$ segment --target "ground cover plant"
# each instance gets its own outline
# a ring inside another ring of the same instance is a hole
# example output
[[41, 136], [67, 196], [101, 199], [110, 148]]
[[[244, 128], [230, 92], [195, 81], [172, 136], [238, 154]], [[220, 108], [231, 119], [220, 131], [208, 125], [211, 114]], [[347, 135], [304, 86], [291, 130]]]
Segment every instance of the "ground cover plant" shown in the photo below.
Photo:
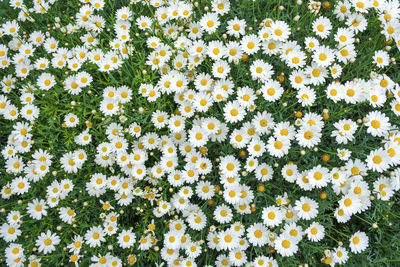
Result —
[[0, 1], [0, 195], [0, 264], [6, 266], [275, 266], [400, 266], [399, 190], [400, 186], [400, 70], [398, 66], [400, 43], [400, 4], [398, 0], [306, 1], [257, 1], [89, 0], [12, 0]]

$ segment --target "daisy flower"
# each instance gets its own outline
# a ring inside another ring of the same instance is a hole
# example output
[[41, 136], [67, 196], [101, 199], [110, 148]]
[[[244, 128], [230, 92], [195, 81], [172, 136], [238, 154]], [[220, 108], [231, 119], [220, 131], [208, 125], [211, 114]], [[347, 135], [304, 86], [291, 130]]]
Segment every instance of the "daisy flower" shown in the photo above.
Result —
[[342, 209], [344, 213], [350, 216], [353, 214], [357, 213], [360, 211], [361, 203], [360, 199], [357, 195], [353, 195], [349, 194], [348, 195], [344, 195], [339, 201], [339, 208]]
[[79, 123], [79, 119], [76, 115], [72, 113], [68, 113], [65, 117], [64, 120], [64, 124], [65, 122], [66, 127], [74, 127], [78, 125]]
[[367, 235], [364, 232], [358, 231], [351, 236], [349, 240], [350, 244], [350, 248], [353, 253], [357, 254], [365, 250], [369, 245], [369, 239]]
[[[139, 248], [139, 250], [145, 251], [149, 250], [152, 246], [152, 242], [151, 237], [150, 235], [145, 235], [147, 236], [142, 236], [139, 240], [139, 244], [140, 244], [138, 248]], [[136, 258], [135, 258], [132, 260], [134, 264], [136, 262]], [[130, 258], [131, 257], [128, 257], [128, 261]]]
[[326, 67], [331, 65], [335, 58], [335, 54], [333, 52], [329, 47], [325, 46], [319, 46], [319, 47], [315, 49], [312, 57], [315, 62], [320, 66], [322, 67]]
[[270, 257], [262, 256], [258, 256], [252, 261], [254, 262], [250, 263], [256, 267], [267, 267], [265, 266], [274, 267], [278, 267], [278, 264], [276, 260]]
[[336, 142], [340, 144], [347, 144], [350, 140], [350, 142], [354, 140], [354, 134], [359, 126], [353, 121], [351, 120], [341, 120], [337, 122], [332, 125], [337, 129], [333, 131], [332, 132], [331, 136], [336, 138]]
[[199, 23], [195, 23], [191, 22], [189, 25], [189, 27], [186, 31], [189, 33], [188, 36], [189, 38], [194, 39], [198, 39], [202, 36], [203, 32], [203, 31], [200, 24]]
[[273, 120], [272, 114], [269, 113], [265, 111], [261, 112], [263, 113], [259, 112], [254, 116], [252, 120], [252, 125], [253, 123], [256, 132], [261, 135], [265, 134], [269, 134], [275, 125], [274, 118]]
[[254, 102], [256, 99], [256, 95], [253, 90], [253, 89], [247, 86], [243, 87], [237, 92], [237, 100], [242, 106], [246, 108], [250, 108], [253, 104], [254, 106]]
[[268, 240], [268, 235], [269, 231], [265, 226], [260, 223], [256, 223], [247, 228], [247, 237], [250, 243], [256, 246], [263, 246], [267, 244]]
[[[390, 102], [391, 110], [396, 114], [394, 115], [400, 116], [400, 98], [397, 98]], [[400, 94], [400, 91], [397, 91], [398, 94]]]
[[277, 20], [279, 21], [273, 21], [270, 25], [271, 38], [276, 41], [280, 41], [283, 42], [287, 40], [291, 32], [291, 30], [289, 26], [286, 22]]
[[306, 65], [306, 61], [307, 57], [305, 53], [302, 50], [298, 49], [293, 49], [293, 50], [283, 57], [290, 68], [293, 68], [298, 69], [303, 67]]
[[283, 219], [283, 214], [282, 210], [278, 207], [272, 206], [268, 206], [270, 207], [263, 208], [261, 218], [263, 219], [263, 223], [268, 226], [277, 226], [282, 223]]
[[271, 136], [268, 140], [267, 145], [267, 149], [270, 155], [280, 158], [284, 156], [285, 155], [287, 155], [291, 145], [290, 144], [290, 140], [285, 137], [276, 138], [276, 137]]
[[373, 88], [373, 89], [369, 91], [369, 97], [368, 99], [370, 104], [374, 107], [382, 107], [385, 103], [387, 99], [387, 98], [384, 92], [379, 88]]
[[332, 256], [335, 262], [339, 263], [337, 264], [342, 264], [346, 263], [349, 257], [348, 255], [348, 251], [344, 248], [340, 246], [336, 248], [335, 247], [334, 253], [333, 251]]
[[338, 29], [334, 37], [335, 39], [339, 44], [339, 46], [343, 45], [352, 44], [354, 43], [354, 33], [350, 30], [346, 28], [338, 28]]
[[247, 146], [249, 154], [254, 157], [258, 157], [262, 155], [265, 151], [266, 150], [266, 146], [264, 142], [258, 137], [254, 137]]
[[275, 124], [273, 131], [273, 135], [277, 138], [287, 138], [285, 139], [291, 140], [294, 138], [295, 134], [295, 129], [293, 125], [290, 125], [290, 122], [284, 121], [278, 122], [280, 123]]
[[209, 12], [209, 13], [204, 14], [200, 20], [200, 24], [203, 30], [210, 34], [214, 33], [216, 31], [220, 24], [220, 22], [218, 18], [218, 14]]
[[342, 74], [343, 67], [342, 69], [341, 65], [334, 63], [336, 64], [331, 65], [330, 69], [330, 73], [332, 77], [333, 78], [335, 79], [340, 77]]
[[208, 135], [207, 131], [199, 126], [194, 126], [189, 132], [189, 139], [192, 144], [196, 147], [198, 147], [202, 146], [206, 144], [208, 140]]
[[[362, 32], [367, 28], [368, 23], [366, 19], [362, 14], [358, 13], [352, 13], [348, 15], [346, 21], [346, 25], [348, 25], [350, 30], [353, 30], [355, 34]], [[381, 31], [385, 34], [386, 32], [385, 30]]]
[[335, 55], [338, 61], [343, 63], [347, 63], [350, 60], [355, 58], [357, 54], [356, 53], [355, 46], [352, 44], [348, 44], [346, 45], [341, 47], [336, 51]]
[[262, 182], [271, 180], [273, 177], [273, 170], [271, 166], [265, 163], [259, 163], [261, 164], [257, 164], [257, 166], [254, 171], [255, 173], [256, 178]]
[[374, 171], [381, 173], [385, 171], [390, 167], [389, 162], [390, 164], [390, 158], [388, 154], [382, 147], [378, 149], [370, 152], [370, 153], [366, 159], [366, 161], [368, 168]]
[[221, 205], [217, 206], [213, 213], [215, 220], [221, 224], [227, 223], [231, 221], [233, 217], [233, 215], [232, 211], [228, 206], [224, 205]]
[[48, 73], [42, 73], [37, 79], [37, 86], [42, 90], [48, 90], [52, 88], [55, 84], [56, 83], [55, 80], [54, 76]]
[[103, 99], [100, 103], [100, 111], [104, 113], [104, 115], [109, 116], [115, 115], [118, 112], [119, 108], [117, 100], [111, 99]]
[[121, 20], [128, 20], [128, 21], [132, 19], [132, 13], [129, 8], [130, 7], [123, 7], [119, 8], [116, 12], [116, 17]]
[[231, 123], [235, 123], [239, 121], [243, 120], [244, 117], [246, 113], [243, 107], [240, 106], [239, 102], [235, 101], [231, 102], [226, 103], [223, 109], [224, 113], [224, 117], [227, 122]]
[[312, 28], [315, 34], [319, 36], [320, 38], [324, 39], [328, 37], [332, 29], [332, 25], [330, 20], [327, 18], [323, 16], [321, 16], [314, 20], [312, 24]]
[[251, 64], [250, 69], [251, 75], [254, 80], [258, 80], [265, 81], [271, 78], [271, 77], [274, 73], [273, 68], [269, 63], [267, 63], [260, 59], [256, 59], [258, 60], [253, 61], [252, 66]]
[[156, 110], [157, 111], [153, 112], [151, 120], [156, 128], [160, 129], [164, 127], [168, 122], [168, 115], [167, 113], [162, 111]]
[[56, 250], [56, 247], [54, 247], [60, 243], [60, 238], [57, 234], [49, 232], [51, 231], [49, 229], [46, 233], [42, 232], [35, 242], [35, 244], [38, 248], [38, 251], [43, 253], [46, 254], [50, 253]]
[[7, 184], [3, 186], [1, 190], [1, 195], [3, 199], [8, 199], [12, 196], [14, 192], [13, 192], [10, 184]]
[[293, 164], [287, 164], [281, 169], [281, 173], [285, 180], [291, 183], [295, 182], [299, 173], [297, 169], [297, 165]]
[[5, 223], [1, 225], [0, 230], [0, 235], [4, 240], [5, 241], [9, 243], [15, 241], [22, 232], [19, 229], [19, 225], [17, 224], [9, 224]]
[[21, 195], [29, 191], [29, 190], [31, 186], [27, 178], [23, 177], [17, 177], [16, 179], [15, 177], [11, 183], [11, 187], [13, 192], [18, 195]]
[[304, 42], [307, 49], [311, 50], [312, 51], [314, 50], [320, 45], [319, 40], [313, 37], [306, 37]]
[[306, 67], [306, 74], [309, 75], [309, 83], [315, 85], [319, 85], [325, 82], [326, 77], [327, 79], [328, 74], [327, 69], [323, 67], [319, 66], [315, 63], [310, 64], [312, 65]]
[[229, 75], [230, 71], [231, 70], [229, 65], [226, 61], [222, 60], [217, 60], [219, 61], [214, 62], [212, 68], [212, 73], [214, 77], [223, 79], [227, 77]]
[[335, 6], [334, 13], [338, 19], [342, 21], [347, 18], [348, 15], [350, 15], [351, 9], [351, 4], [349, 1], [345, 0], [346, 1], [341, 1], [336, 4]]
[[[384, 27], [381, 32], [387, 39], [392, 38], [400, 33], [400, 24], [398, 20], [391, 20], [385, 24], [384, 23]], [[366, 20], [363, 16], [364, 20]], [[365, 24], [367, 24], [366, 22]]]
[[246, 21], [242, 19], [238, 19], [236, 16], [234, 19], [228, 21], [227, 24], [227, 34], [228, 34], [237, 38], [241, 36], [240, 35], [245, 35]]
[[303, 231], [302, 227], [295, 224], [297, 223], [294, 222], [289, 223], [285, 224], [285, 226], [283, 230], [283, 234], [285, 234], [291, 237], [297, 242], [298, 242], [302, 239]]
[[223, 250], [231, 250], [237, 247], [238, 246], [239, 238], [236, 233], [232, 230], [230, 229], [226, 229], [228, 230], [222, 231], [218, 234], [219, 244], [218, 242], [218, 247]]
[[392, 187], [391, 184], [391, 180], [385, 177], [381, 178], [383, 177], [380, 178], [374, 182], [373, 187], [374, 185], [374, 191], [377, 192], [377, 198], [384, 201], [388, 201], [393, 196], [395, 192]]
[[122, 230], [120, 234], [118, 236], [118, 243], [121, 247], [122, 248], [129, 248], [133, 246], [135, 242], [136, 238], [135, 234], [130, 230]]
[[59, 213], [60, 219], [64, 222], [70, 224], [72, 224], [74, 218], [76, 214], [74, 210], [70, 208], [66, 207], [61, 207]]
[[368, 127], [367, 129], [367, 133], [370, 133], [372, 136], [377, 137], [381, 137], [386, 135], [391, 126], [391, 125], [388, 118], [382, 112], [378, 111], [370, 111], [366, 116], [369, 122], [365, 122], [364, 125]]
[[274, 242], [275, 248], [276, 250], [281, 256], [286, 257], [292, 256], [297, 253], [298, 249], [297, 242], [290, 236], [286, 234], [282, 234], [276, 238]]
[[[197, 244], [193, 242], [190, 243], [185, 245], [185, 252], [187, 256], [191, 259], [194, 259], [201, 255], [202, 249], [201, 251], [201, 247]], [[184, 264], [183, 266], [185, 266]]]
[[[214, 54], [212, 51], [215, 48], [221, 49], [220, 48], [220, 42], [214, 43], [215, 44], [214, 48], [213, 48], [209, 50], [208, 49], [207, 45], [202, 40], [198, 40], [193, 42], [189, 50], [193, 55], [198, 56], [202, 55], [206, 52], [210, 54], [209, 56], [212, 57]], [[210, 41], [210, 43], [216, 41]], [[215, 47], [216, 45], [218, 47]], [[219, 54], [215, 53], [217, 55]], [[215, 51], [218, 52], [217, 50]]]
[[204, 200], [207, 200], [212, 198], [215, 194], [214, 188], [210, 182], [206, 181], [199, 181], [196, 186], [196, 195], [200, 198]]
[[312, 106], [314, 103], [316, 99], [316, 95], [315, 90], [306, 86], [302, 88], [300, 88], [300, 89], [297, 93], [296, 97], [298, 98], [298, 102], [304, 107], [307, 106]]
[[313, 222], [305, 231], [306, 234], [307, 232], [307, 237], [310, 241], [317, 242], [321, 241], [324, 237], [325, 233], [325, 229], [324, 226], [317, 222]]
[[152, 23], [151, 18], [150, 18], [146, 16], [141, 16], [136, 19], [136, 25], [137, 25], [139, 29], [144, 30], [149, 29]]
[[221, 170], [222, 174], [229, 177], [230, 176], [236, 176], [238, 173], [240, 169], [240, 165], [238, 160], [233, 156], [229, 155], [229, 156], [222, 157], [220, 161], [219, 168]]
[[7, 222], [10, 224], [16, 224], [20, 222], [21, 218], [21, 213], [18, 211], [10, 211], [7, 215]]
[[190, 229], [191, 228], [194, 230], [199, 231], [203, 229], [206, 225], [207, 223], [207, 219], [205, 215], [202, 211], [198, 211], [194, 213], [191, 213], [187, 219]]
[[77, 144], [84, 146], [90, 143], [92, 139], [92, 135], [89, 132], [89, 130], [85, 130], [85, 131], [77, 135], [76, 135], [74, 139]]
[[240, 42], [242, 50], [249, 55], [256, 53], [260, 48], [260, 41], [258, 37], [254, 34], [250, 34], [243, 37]]
[[320, 166], [322, 165], [317, 165], [319, 166], [316, 166], [310, 170], [308, 172], [307, 176], [309, 180], [309, 182], [313, 187], [320, 188], [327, 186], [329, 180], [328, 175], [329, 175], [329, 171], [327, 168]]
[[294, 210], [298, 212], [298, 215], [301, 219], [308, 220], [315, 218], [318, 214], [318, 208], [319, 206], [317, 202], [312, 199], [305, 197], [301, 196], [303, 197], [300, 197], [300, 200], [296, 200]]
[[382, 68], [388, 66], [390, 62], [390, 58], [388, 53], [387, 52], [382, 50], [377, 50], [379, 51], [375, 51], [375, 53], [373, 57], [373, 63], [378, 66], [376, 67]]
[[239, 61], [243, 55], [243, 51], [239, 42], [235, 41], [229, 41], [226, 45], [226, 51], [225, 55], [227, 58], [228, 62], [233, 63], [231, 62], [238, 63]]
[[117, 97], [119, 102], [123, 104], [128, 103], [132, 98], [132, 90], [126, 86], [122, 86], [117, 89]]
[[233, 265], [237, 266], [241, 266], [246, 263], [247, 263], [247, 257], [245, 251], [244, 251], [239, 248], [235, 248], [229, 252], [229, 258]]
[[258, 166], [258, 162], [256, 158], [252, 157], [248, 157], [246, 161], [246, 163], [244, 167], [247, 170], [245, 171], [251, 172], [255, 170]]
[[295, 70], [290, 74], [289, 79], [290, 83], [292, 87], [296, 89], [300, 89], [304, 87], [305, 86], [307, 82], [307, 78], [303, 70]]
[[27, 212], [30, 216], [32, 218], [38, 220], [40, 220], [42, 217], [47, 215], [47, 206], [45, 201], [43, 200], [33, 199], [33, 201], [27, 205]]
[[[194, 82], [195, 87], [200, 91], [206, 91], [210, 89], [213, 81], [212, 76], [207, 73], [200, 73], [198, 74], [197, 74], [195, 79]], [[188, 100], [190, 100], [189, 98]]]
[[260, 89], [262, 93], [265, 100], [270, 102], [274, 102], [280, 99], [284, 91], [280, 83], [277, 81], [268, 78], [264, 80], [265, 82], [261, 88]]
[[343, 86], [343, 91], [342, 96], [345, 102], [348, 103], [355, 104], [355, 103], [363, 101], [365, 96], [362, 91], [362, 87], [360, 82], [357, 83], [352, 81], [347, 81]]
[[278, 54], [280, 50], [281, 43], [278, 41], [272, 40], [267, 41], [262, 43], [262, 48], [264, 53], [270, 56]]
[[[219, 254], [221, 255], [218, 255], [215, 261], [215, 265], [216, 267], [231, 266], [232, 263], [231, 262], [228, 256], [224, 254]], [[218, 246], [217, 249], [219, 248]]]
[[377, 76], [377, 78], [373, 80], [373, 84], [366, 84], [372, 86], [374, 86], [372, 85], [378, 86], [379, 89], [382, 89], [382, 91], [390, 91], [394, 88], [395, 84], [392, 79], [385, 74]]
[[86, 232], [85, 237], [86, 243], [91, 247], [96, 247], [101, 245], [102, 244], [100, 243], [105, 241], [104, 235], [105, 235], [104, 229], [101, 227], [97, 226], [93, 226]]
[[[227, 186], [226, 190], [224, 190], [224, 194], [223, 195], [226, 202], [230, 204], [237, 204], [239, 201], [240, 203], [240, 193], [241, 195], [240, 188], [238, 187], [239, 183], [239, 180], [238, 182]], [[229, 178], [231, 177], [226, 177], [229, 183]]]
[[321, 135], [321, 130], [318, 126], [314, 126], [304, 125], [298, 131], [295, 137], [298, 142], [300, 146], [305, 147], [311, 148], [318, 144], [320, 141], [322, 134]]

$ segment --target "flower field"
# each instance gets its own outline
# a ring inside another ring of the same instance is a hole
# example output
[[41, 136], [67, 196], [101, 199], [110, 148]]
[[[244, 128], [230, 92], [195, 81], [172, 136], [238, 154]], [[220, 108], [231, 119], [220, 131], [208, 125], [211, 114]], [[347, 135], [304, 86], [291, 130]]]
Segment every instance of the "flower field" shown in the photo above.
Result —
[[184, 0], [1, 0], [0, 8], [0, 266], [154, 266], [203, 267], [244, 266], [249, 267], [284, 266], [400, 266], [400, 69], [400, 2], [396, 0], [289, 1], [243, 0], [188, 1]]

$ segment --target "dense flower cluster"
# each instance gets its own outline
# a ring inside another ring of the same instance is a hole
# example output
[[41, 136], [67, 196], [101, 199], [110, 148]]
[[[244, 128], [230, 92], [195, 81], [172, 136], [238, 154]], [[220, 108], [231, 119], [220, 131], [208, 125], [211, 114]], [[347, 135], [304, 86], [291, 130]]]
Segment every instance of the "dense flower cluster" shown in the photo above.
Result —
[[[301, 18], [296, 16], [289, 21], [268, 13], [254, 26], [253, 20], [232, 8], [233, 2], [226, 0], [213, 0], [200, 10], [198, 2], [166, 0], [133, 1], [125, 6], [108, 8], [105, 0], [81, 0], [77, 11], [67, 22], [55, 17], [52, 31], [35, 24], [34, 16], [47, 16], [56, 0], [33, 1], [11, 0], [10, 5], [18, 14], [18, 19], [4, 21], [0, 29], [0, 61], [1, 79], [0, 114], [12, 129], [1, 151], [8, 180], [2, 179], [1, 196], [5, 203], [11, 203], [0, 228], [0, 236], [7, 244], [4, 249], [6, 266], [48, 266], [40, 256], [58, 254], [63, 248], [69, 253], [66, 262], [78, 264], [89, 257], [91, 266], [120, 266], [124, 263], [146, 262], [149, 250], [168, 266], [277, 266], [280, 258], [296, 256], [302, 243], [323, 243], [327, 238], [327, 219], [339, 226], [367, 211], [374, 200], [389, 201], [400, 188], [400, 85], [385, 73], [396, 61], [390, 56], [400, 48], [400, 3], [392, 0], [343, 0], [329, 7], [333, 16], [324, 13], [320, 2], [297, 3], [310, 23], [308, 35], [299, 39], [297, 24]], [[96, 101], [90, 115], [103, 117], [99, 124], [92, 123], [74, 101], [64, 113], [58, 126], [69, 138], [68, 149], [62, 152], [48, 149], [35, 130], [43, 121], [54, 117], [38, 103], [51, 93], [72, 97], [88, 96]], [[368, 55], [368, 63], [374, 71], [354, 76], [349, 71], [362, 50], [359, 36], [368, 33], [369, 17], [380, 22], [379, 33], [388, 44]], [[353, 231], [345, 241], [319, 255], [325, 264], [345, 264], [351, 255], [361, 253], [369, 247], [369, 236], [363, 231]], [[40, 223], [48, 216], [59, 216], [59, 225], [71, 230], [69, 234], [63, 233], [62, 227], [40, 226], [40, 234], [27, 238], [34, 239], [34, 250], [26, 248], [22, 228], [26, 220]], [[130, 70], [131, 79], [144, 75], [137, 86], [110, 82], [109, 77], [121, 71], [126, 63], [141, 60], [142, 70]], [[93, 213], [89, 223], [81, 224], [75, 205], [80, 193], [102, 208], [101, 214]], [[124, 215], [132, 211], [136, 206], [146, 224], [141, 231], [121, 222]], [[304, 164], [300, 157], [318, 152], [326, 146], [335, 148], [322, 156], [322, 161]], [[60, 34], [79, 36], [80, 42], [74, 45], [61, 43]], [[98, 250], [112, 244], [129, 253], [110, 251], [99, 255]], [[327, 105], [339, 107], [338, 116], [331, 118]], [[361, 106], [358, 116], [347, 116], [346, 111]], [[277, 253], [255, 253], [250, 251], [265, 247]], [[357, 145], [367, 139], [374, 140], [375, 146]], [[145, 38], [142, 46], [133, 44], [138, 37]], [[273, 181], [279, 182], [280, 190], [272, 191]], [[31, 22], [34, 28], [24, 29], [21, 24]], [[268, 195], [269, 202], [258, 200], [261, 195]], [[205, 260], [205, 254], [212, 251], [214, 256]], [[144, 101], [152, 110], [141, 107]], [[327, 192], [331, 192], [331, 199], [325, 200]], [[321, 205], [321, 199], [332, 203]], [[137, 10], [151, 10], [143, 14]]]

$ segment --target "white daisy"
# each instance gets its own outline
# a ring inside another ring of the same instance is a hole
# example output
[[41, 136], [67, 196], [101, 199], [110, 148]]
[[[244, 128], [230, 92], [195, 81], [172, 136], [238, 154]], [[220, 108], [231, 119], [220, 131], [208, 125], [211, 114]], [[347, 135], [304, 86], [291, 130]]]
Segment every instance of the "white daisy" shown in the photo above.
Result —
[[318, 126], [314, 126], [304, 125], [298, 131], [296, 135], [296, 139], [298, 142], [300, 146], [305, 147], [311, 148], [319, 143], [322, 136], [320, 128]]
[[369, 245], [369, 239], [365, 232], [358, 231], [352, 235], [349, 240], [350, 244], [350, 248], [353, 253], [357, 254], [365, 250]]
[[291, 32], [291, 30], [289, 26], [286, 22], [277, 20], [279, 21], [273, 21], [270, 25], [271, 38], [277, 41], [279, 41], [283, 42], [287, 40]]
[[38, 238], [35, 243], [38, 248], [38, 251], [43, 253], [46, 254], [50, 253], [56, 250], [56, 247], [54, 247], [60, 243], [60, 238], [57, 234], [49, 232], [51, 231], [49, 229], [46, 233], [42, 232]]
[[203, 30], [210, 34], [214, 33], [216, 31], [220, 24], [220, 22], [218, 18], [218, 14], [209, 12], [210, 13], [205, 13], [200, 20], [200, 24]]
[[227, 34], [238, 38], [241, 35], [245, 35], [246, 21], [242, 19], [238, 19], [236, 16], [234, 19], [228, 21], [227, 24]]
[[275, 248], [278, 253], [284, 257], [292, 256], [297, 253], [298, 249], [297, 242], [290, 236], [286, 234], [282, 234], [276, 238], [274, 242]]
[[370, 111], [366, 116], [369, 122], [365, 122], [364, 125], [368, 127], [366, 131], [372, 135], [372, 136], [376, 136], [380, 137], [386, 135], [391, 125], [388, 118], [382, 112], [378, 111]]
[[249, 34], [251, 35], [247, 35], [242, 38], [240, 43], [241, 45], [242, 50], [246, 53], [250, 55], [256, 53], [260, 48], [260, 42], [258, 37], [254, 34]]
[[306, 234], [307, 232], [307, 238], [312, 241], [314, 242], [318, 242], [322, 240], [323, 239], [325, 234], [325, 230], [324, 226], [317, 222], [313, 222], [305, 231]]
[[332, 28], [332, 26], [331, 21], [327, 18], [323, 16], [319, 16], [316, 20], [313, 21], [312, 26], [313, 31], [320, 37], [323, 39], [327, 38], [329, 35]]
[[247, 237], [250, 243], [256, 246], [263, 246], [267, 244], [268, 239], [268, 235], [269, 231], [268, 230], [265, 226], [260, 223], [256, 223], [247, 228]]
[[282, 210], [278, 207], [272, 206], [270, 206], [262, 209], [262, 215], [263, 223], [268, 226], [276, 226], [282, 223], [283, 218], [283, 214]]
[[318, 203], [314, 200], [307, 197], [300, 197], [300, 200], [296, 200], [294, 210], [298, 212], [298, 215], [301, 219], [308, 220], [315, 218], [318, 214], [318, 207], [319, 207]]

